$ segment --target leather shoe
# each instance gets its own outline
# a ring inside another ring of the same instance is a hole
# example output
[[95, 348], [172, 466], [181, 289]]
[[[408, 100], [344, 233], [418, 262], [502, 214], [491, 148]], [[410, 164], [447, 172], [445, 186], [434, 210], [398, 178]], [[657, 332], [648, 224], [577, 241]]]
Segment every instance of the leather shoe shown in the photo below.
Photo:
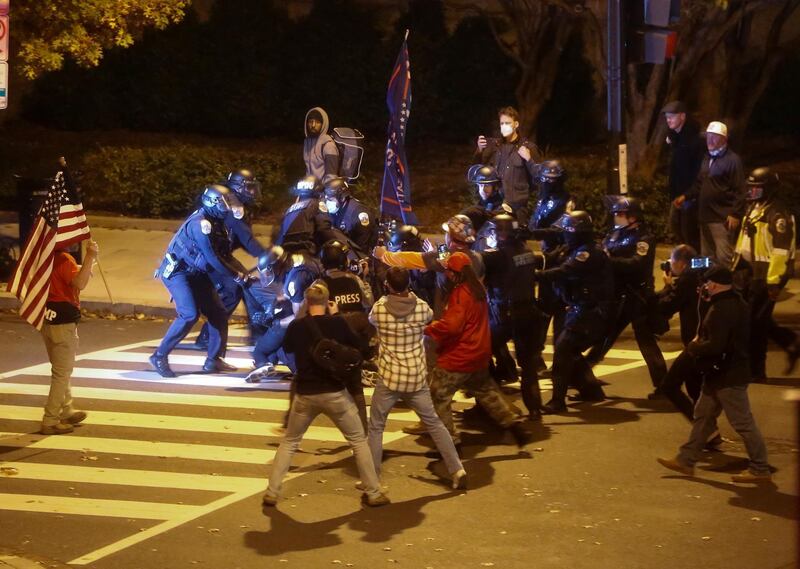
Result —
[[74, 429], [72, 425], [63, 422], [52, 425], [41, 425], [40, 433], [44, 435], [56, 435], [72, 433]]
[[518, 447], [522, 448], [533, 440], [533, 433], [525, 423], [520, 421], [513, 424], [510, 428], [512, 434]]
[[67, 423], [71, 425], [75, 425], [81, 423], [86, 419], [88, 415], [85, 411], [77, 411], [62, 420], [63, 423]]
[[239, 368], [225, 362], [222, 358], [218, 357], [216, 358], [207, 358], [202, 368], [204, 372], [212, 373], [219, 372], [230, 372], [235, 371]]
[[771, 473], [763, 473], [761, 474], [746, 470], [731, 476], [731, 481], [738, 483], [748, 483], [769, 482], [772, 478]]
[[373, 507], [378, 507], [390, 504], [391, 502], [389, 498], [385, 494], [381, 493], [374, 495], [369, 495], [365, 493], [362, 496], [362, 503], [368, 506]]
[[262, 498], [262, 506], [268, 507], [272, 507], [276, 506], [278, 501], [278, 497], [273, 495], [269, 493], [265, 493]]
[[669, 469], [686, 475], [693, 476], [694, 474], [694, 467], [685, 465], [676, 458], [671, 459], [657, 458], [657, 461], [663, 466]]
[[171, 369], [168, 362], [168, 358], [165, 356], [161, 356], [155, 353], [149, 357], [150, 363], [160, 376], [166, 378], [174, 378], [177, 376]]

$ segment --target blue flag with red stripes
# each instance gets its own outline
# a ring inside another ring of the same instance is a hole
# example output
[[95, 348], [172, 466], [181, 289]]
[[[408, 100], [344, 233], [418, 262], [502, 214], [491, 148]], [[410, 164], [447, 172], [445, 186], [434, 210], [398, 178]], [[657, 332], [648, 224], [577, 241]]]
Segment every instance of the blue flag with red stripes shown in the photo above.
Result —
[[412, 99], [410, 65], [406, 38], [403, 43], [392, 72], [388, 87], [387, 101], [390, 117], [388, 128], [388, 139], [385, 154], [385, 167], [381, 190], [381, 216], [401, 219], [404, 224], [417, 225], [418, 221], [412, 210], [410, 190], [410, 178], [405, 149], [405, 136], [409, 120]]

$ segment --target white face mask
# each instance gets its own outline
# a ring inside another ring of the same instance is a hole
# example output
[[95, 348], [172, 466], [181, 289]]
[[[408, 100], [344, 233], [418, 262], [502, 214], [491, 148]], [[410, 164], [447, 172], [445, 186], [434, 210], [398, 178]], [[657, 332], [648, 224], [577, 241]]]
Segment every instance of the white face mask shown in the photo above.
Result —
[[507, 137], [511, 136], [513, 132], [513, 125], [509, 124], [501, 124], [500, 127], [500, 131], [502, 135], [502, 136]]
[[339, 204], [337, 200], [327, 200], [325, 201], [326, 207], [329, 213], [333, 214], [337, 213], [339, 208]]
[[497, 248], [497, 237], [496, 233], [494, 231], [487, 233], [486, 240], [486, 246], [491, 249], [493, 249]]
[[244, 214], [244, 208], [241, 206], [232, 206], [231, 210], [235, 219], [239, 220], [243, 218]]
[[492, 187], [487, 184], [478, 184], [478, 191], [481, 199], [486, 200], [493, 195]]

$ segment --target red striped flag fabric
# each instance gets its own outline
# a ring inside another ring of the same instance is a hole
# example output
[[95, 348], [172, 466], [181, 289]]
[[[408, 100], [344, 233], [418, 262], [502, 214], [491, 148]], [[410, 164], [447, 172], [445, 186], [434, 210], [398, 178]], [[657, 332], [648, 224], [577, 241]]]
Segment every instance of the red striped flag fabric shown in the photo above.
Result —
[[66, 186], [64, 172], [58, 172], [44, 202], [39, 211], [33, 228], [27, 240], [13, 274], [8, 284], [7, 290], [12, 293], [21, 301], [20, 316], [40, 331], [43, 323], [46, 303], [50, 287], [50, 277], [53, 265], [54, 251], [90, 238], [90, 231], [81, 202], [76, 192], [71, 190]]

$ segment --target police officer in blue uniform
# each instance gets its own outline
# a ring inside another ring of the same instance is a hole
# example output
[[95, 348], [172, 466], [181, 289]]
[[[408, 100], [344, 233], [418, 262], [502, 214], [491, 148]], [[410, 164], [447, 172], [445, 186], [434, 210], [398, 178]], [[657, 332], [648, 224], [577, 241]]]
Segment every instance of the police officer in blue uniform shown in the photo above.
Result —
[[[567, 172], [558, 160], [550, 160], [542, 163], [538, 170], [537, 180], [539, 189], [536, 204], [528, 225], [528, 234], [531, 239], [538, 240], [544, 257], [544, 268], [552, 268], [561, 264], [566, 258], [567, 249], [563, 240], [563, 230], [553, 226], [563, 215], [576, 209], [574, 200], [565, 187]], [[540, 283], [538, 291], [538, 305], [545, 315], [541, 322], [540, 334], [534, 347], [538, 371], [542, 371], [546, 368], [542, 355], [546, 343], [547, 333], [552, 317], [554, 329], [553, 338], [557, 338], [563, 323], [565, 306], [550, 284]]]
[[296, 196], [296, 201], [285, 212], [278, 233], [272, 243], [281, 246], [289, 252], [304, 251], [314, 255], [325, 242], [336, 238], [343, 242], [347, 239], [339, 230], [334, 228], [329, 214], [322, 196], [322, 187], [318, 179], [312, 176], [307, 176], [299, 181], [292, 189], [292, 194]]
[[[485, 282], [488, 293], [492, 350], [495, 357], [505, 357], [508, 341], [513, 339], [516, 358], [522, 371], [521, 383], [522, 399], [532, 419], [539, 418], [542, 403], [537, 374], [534, 350], [542, 315], [536, 306], [535, 289], [535, 268], [541, 262], [526, 245], [525, 240], [519, 237], [517, 220], [504, 212], [488, 222], [488, 244], [497, 248], [484, 251], [483, 256], [486, 271]], [[516, 370], [516, 363], [511, 363]]]
[[[418, 228], [411, 225], [403, 225], [391, 224], [388, 229], [388, 235], [386, 241], [386, 246], [389, 252], [424, 252], [423, 240]], [[432, 271], [424, 271], [413, 269], [410, 271], [410, 289], [421, 299], [430, 305], [433, 304], [436, 285], [436, 273]], [[383, 280], [387, 266], [380, 263], [380, 267], [384, 268], [384, 274], [378, 275], [378, 279]]]
[[362, 203], [352, 195], [349, 187], [344, 178], [336, 177], [325, 183], [324, 190], [325, 206], [331, 218], [333, 227], [337, 228], [349, 238], [349, 244], [360, 258], [366, 258], [376, 243], [377, 237], [377, 227], [374, 217]]
[[546, 414], [566, 412], [566, 394], [571, 383], [578, 389], [582, 399], [599, 401], [604, 399], [604, 393], [583, 355], [584, 351], [602, 339], [606, 331], [614, 293], [612, 271], [610, 261], [600, 245], [594, 242], [592, 220], [586, 211], [575, 211], [564, 215], [555, 225], [563, 230], [568, 252], [566, 260], [558, 267], [537, 271], [536, 278], [540, 283], [552, 283], [567, 307], [563, 328], [556, 339], [553, 363], [553, 397], [541, 410]]
[[[229, 256], [238, 248], [245, 249], [250, 255], [257, 259], [266, 253], [265, 249], [254, 236], [252, 230], [252, 215], [248, 209], [260, 196], [260, 183], [250, 170], [237, 170], [229, 173], [223, 185], [232, 190], [243, 207], [234, 207], [224, 216], [224, 222], [229, 234]], [[212, 268], [209, 275], [216, 289], [225, 308], [229, 318], [243, 297], [242, 286], [226, 273], [220, 273]], [[205, 323], [194, 343], [201, 349], [207, 349], [208, 343], [208, 323]]]
[[477, 204], [466, 208], [460, 212], [470, 218], [476, 233], [476, 240], [472, 247], [475, 251], [482, 251], [486, 248], [486, 234], [485, 223], [500, 213], [513, 214], [512, 208], [504, 200], [500, 179], [495, 168], [489, 165], [475, 164], [468, 169], [467, 176], [467, 181], [476, 187], [478, 200]]
[[201, 197], [201, 207], [187, 218], [172, 239], [157, 274], [162, 280], [172, 296], [176, 305], [177, 315], [155, 352], [150, 358], [151, 364], [162, 377], [176, 377], [168, 362], [168, 355], [198, 320], [200, 313], [205, 315], [211, 327], [207, 355], [203, 370], [207, 372], [231, 371], [237, 369], [222, 360], [227, 341], [228, 325], [227, 313], [209, 277], [211, 269], [226, 274], [240, 282], [244, 282], [246, 270], [238, 261], [226, 255], [229, 245], [229, 234], [224, 222], [225, 216], [235, 207], [241, 207], [233, 192], [221, 184], [206, 187]]
[[587, 358], [592, 365], [602, 360], [623, 330], [632, 323], [634, 335], [649, 372], [653, 387], [657, 390], [667, 372], [666, 364], [657, 342], [656, 332], [662, 333], [667, 330], [654, 330], [654, 324], [664, 320], [656, 317], [657, 299], [654, 289], [653, 269], [656, 249], [655, 239], [644, 222], [644, 214], [640, 200], [625, 196], [609, 196], [610, 210], [614, 217], [614, 226], [604, 239], [603, 245], [610, 258], [614, 276], [616, 307], [612, 326], [608, 335], [589, 352]]

